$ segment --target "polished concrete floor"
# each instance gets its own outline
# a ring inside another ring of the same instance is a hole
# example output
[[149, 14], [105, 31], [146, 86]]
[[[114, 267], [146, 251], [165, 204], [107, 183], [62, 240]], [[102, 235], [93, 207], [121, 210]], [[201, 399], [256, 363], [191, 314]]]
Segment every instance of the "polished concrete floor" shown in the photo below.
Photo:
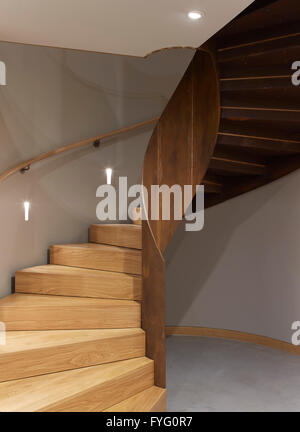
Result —
[[167, 338], [167, 375], [168, 397], [168, 411], [173, 412], [183, 411], [190, 412], [222, 412], [230, 411], [241, 412], [300, 411], [300, 357], [295, 355], [256, 345], [246, 343], [217, 339], [195, 337], [173, 336]]

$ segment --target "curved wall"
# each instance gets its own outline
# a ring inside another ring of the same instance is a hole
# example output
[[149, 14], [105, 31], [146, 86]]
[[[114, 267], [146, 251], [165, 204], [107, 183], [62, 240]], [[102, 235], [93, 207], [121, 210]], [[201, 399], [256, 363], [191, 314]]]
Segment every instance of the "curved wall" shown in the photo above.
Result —
[[300, 170], [266, 186], [207, 210], [205, 214], [205, 229], [200, 233], [185, 233], [183, 225], [176, 233], [167, 251], [167, 326], [194, 326], [233, 330], [270, 337], [291, 343], [292, 323], [300, 320], [300, 205], [299, 197]]
[[[7, 86], [0, 88], [0, 172], [17, 163], [43, 152], [86, 138], [151, 118], [160, 114], [188, 65], [193, 55], [192, 50], [175, 50], [158, 53], [146, 59], [140, 59], [110, 55], [0, 43], [0, 59], [7, 65]], [[142, 162], [152, 131], [149, 127], [103, 143], [96, 151], [92, 146], [57, 157], [36, 165], [25, 175], [17, 174], [0, 184], [0, 297], [11, 293], [11, 279], [17, 269], [47, 263], [47, 248], [52, 244], [86, 241], [88, 237], [88, 225], [96, 222], [96, 188], [106, 182], [105, 167], [111, 167], [114, 171], [114, 182], [121, 176], [128, 176], [129, 185], [140, 182]], [[25, 223], [23, 203], [26, 199], [31, 202], [30, 221]]]

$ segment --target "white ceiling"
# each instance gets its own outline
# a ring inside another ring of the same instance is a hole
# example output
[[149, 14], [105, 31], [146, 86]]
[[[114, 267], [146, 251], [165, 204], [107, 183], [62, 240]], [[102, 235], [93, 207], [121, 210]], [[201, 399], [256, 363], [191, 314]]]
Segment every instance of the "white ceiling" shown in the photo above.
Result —
[[[198, 47], [250, 4], [253, 0], [0, 0], [0, 41], [6, 41], [37, 45], [94, 51], [137, 56], [145, 56], [158, 49], [177, 47]], [[187, 17], [188, 11], [200, 10], [205, 13], [205, 18], [198, 21], [192, 21]]]

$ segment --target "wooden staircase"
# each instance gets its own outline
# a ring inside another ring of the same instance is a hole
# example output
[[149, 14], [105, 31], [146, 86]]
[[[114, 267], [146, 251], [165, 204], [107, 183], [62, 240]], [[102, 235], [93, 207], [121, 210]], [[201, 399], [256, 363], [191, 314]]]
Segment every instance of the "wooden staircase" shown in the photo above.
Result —
[[141, 303], [142, 297], [141, 258], [142, 236], [141, 227], [130, 225], [93, 225], [90, 229], [90, 243], [84, 244], [51, 246], [49, 265], [25, 269], [16, 273], [15, 293], [0, 301], [0, 321], [5, 322], [7, 330], [7, 344], [0, 347], [0, 412], [44, 411], [164, 411], [166, 403], [166, 390], [154, 385], [154, 362], [145, 356], [145, 333], [141, 327]]
[[[15, 294], [0, 300], [0, 318], [7, 326], [7, 345], [0, 348], [0, 411], [159, 411], [166, 408], [165, 342], [165, 265], [163, 254], [179, 223], [176, 218], [168, 221], [151, 219], [147, 214], [141, 227], [134, 225], [91, 225], [90, 230], [90, 243], [52, 246], [50, 250], [50, 264], [16, 272]], [[300, 88], [291, 85], [291, 64], [300, 58], [300, 15], [299, 0], [279, 0], [265, 7], [238, 17], [198, 50], [157, 124], [147, 149], [143, 169], [143, 183], [150, 199], [152, 185], [205, 185], [205, 206], [210, 207], [266, 184], [300, 168]]]

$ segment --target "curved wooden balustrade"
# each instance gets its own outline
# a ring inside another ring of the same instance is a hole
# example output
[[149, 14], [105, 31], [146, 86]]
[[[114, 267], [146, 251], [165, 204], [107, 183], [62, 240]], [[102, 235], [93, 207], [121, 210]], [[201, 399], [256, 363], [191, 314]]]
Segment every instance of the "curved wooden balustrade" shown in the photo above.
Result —
[[111, 138], [116, 136], [148, 125], [158, 121], [159, 117], [152, 118], [153, 119], [135, 124], [127, 127], [103, 134], [87, 139], [74, 143], [56, 149], [49, 152], [43, 153], [33, 158], [18, 164], [2, 173], [0, 176], [0, 182], [6, 179], [12, 175], [20, 171], [29, 169], [32, 165], [44, 160], [58, 155], [70, 151], [83, 147], [89, 144], [95, 143], [99, 144], [100, 141], [106, 139]]
[[[215, 148], [220, 119], [220, 100], [219, 83], [216, 66], [214, 51], [206, 47], [202, 47], [196, 53], [189, 67], [168, 104], [159, 121], [153, 134], [146, 153], [143, 170], [143, 185], [147, 188], [149, 199], [151, 196], [151, 185], [200, 185], [204, 178]], [[158, 220], [151, 220], [147, 213], [147, 220], [143, 221], [143, 327], [146, 331], [147, 337], [147, 356], [155, 360], [155, 384], [164, 388], [166, 384], [165, 371], [165, 264], [163, 254], [180, 221], [172, 219], [168, 221]], [[148, 209], [144, 196], [144, 208]]]

